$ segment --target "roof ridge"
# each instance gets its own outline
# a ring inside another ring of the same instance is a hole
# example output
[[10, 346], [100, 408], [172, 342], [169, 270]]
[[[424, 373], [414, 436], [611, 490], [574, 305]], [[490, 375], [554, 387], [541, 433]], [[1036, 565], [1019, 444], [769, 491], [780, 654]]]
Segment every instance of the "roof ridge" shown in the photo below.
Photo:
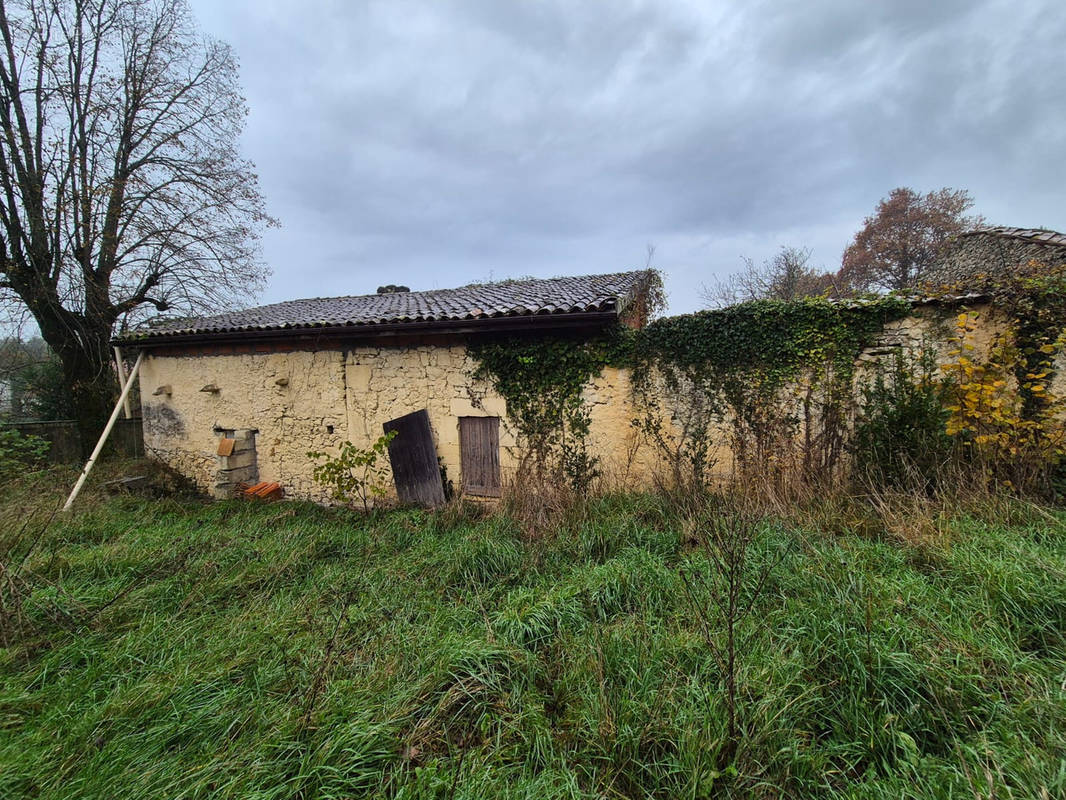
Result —
[[959, 238], [980, 235], [991, 235], [1006, 238], [1012, 238], [1038, 244], [1057, 246], [1066, 246], [1066, 234], [1049, 228], [1031, 227], [1019, 227], [1000, 225], [981, 225], [959, 234]]
[[[250, 307], [241, 311], [248, 311], [291, 303], [303, 302], [371, 298], [380, 298], [396, 296], [428, 295], [438, 293], [451, 293], [462, 290], [475, 288], [482, 289], [500, 286], [512, 287], [537, 283], [545, 283], [564, 280], [579, 280], [608, 278], [638, 274], [648, 271], [644, 269], [609, 273], [596, 273], [576, 276], [562, 275], [549, 278], [526, 278], [514, 279], [508, 278], [482, 283], [468, 283], [457, 287], [413, 290], [405, 292], [373, 293], [350, 295], [336, 295], [296, 298]], [[206, 315], [191, 315], [201, 317]]]

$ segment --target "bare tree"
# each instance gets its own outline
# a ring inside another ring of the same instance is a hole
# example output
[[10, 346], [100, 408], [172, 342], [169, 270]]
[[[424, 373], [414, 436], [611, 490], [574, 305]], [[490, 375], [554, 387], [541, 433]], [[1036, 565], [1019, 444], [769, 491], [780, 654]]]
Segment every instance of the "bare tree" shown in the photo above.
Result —
[[810, 267], [811, 249], [784, 245], [773, 257], [759, 266], [750, 258], [744, 257], [744, 269], [703, 289], [702, 297], [709, 305], [724, 306], [752, 300], [767, 299], [792, 300], [825, 294], [834, 287], [834, 275]]
[[109, 361], [109, 340], [114, 332], [154, 312], [196, 313], [251, 296], [261, 287], [267, 273], [259, 258], [258, 230], [273, 221], [267, 216], [252, 165], [240, 157], [237, 146], [246, 110], [231, 49], [200, 34], [184, 0], [0, 0], [0, 284], [0, 296], [31, 313], [42, 335], [61, 360], [84, 440], [96, 437], [114, 393]]
[[840, 281], [854, 291], [887, 290], [908, 290], [918, 285], [943, 254], [945, 248], [955, 236], [980, 223], [980, 217], [969, 217], [964, 214], [974, 203], [968, 191], [945, 188], [922, 195], [909, 188], [901, 187], [894, 190], [879, 203], [875, 213], [864, 220], [864, 225], [843, 253]]

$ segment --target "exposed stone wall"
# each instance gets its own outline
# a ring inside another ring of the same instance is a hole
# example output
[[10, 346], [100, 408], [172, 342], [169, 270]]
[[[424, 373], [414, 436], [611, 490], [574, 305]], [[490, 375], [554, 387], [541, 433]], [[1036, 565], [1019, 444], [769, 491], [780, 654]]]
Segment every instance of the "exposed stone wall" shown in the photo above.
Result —
[[382, 424], [386, 421], [423, 408], [427, 409], [438, 455], [456, 489], [461, 486], [459, 436], [459, 417], [484, 416], [500, 417], [501, 472], [505, 481], [516, 465], [518, 456], [514, 431], [507, 421], [505, 400], [493, 391], [486, 381], [475, 381], [471, 375], [477, 366], [463, 344], [426, 344], [398, 347], [360, 347], [349, 350], [345, 357], [348, 439], [363, 448], [382, 435]]
[[[381, 436], [383, 422], [420, 409], [427, 409], [439, 457], [456, 489], [462, 487], [459, 418], [466, 416], [500, 417], [500, 460], [504, 483], [514, 473], [520, 458], [514, 429], [507, 419], [506, 402], [488, 383], [471, 377], [477, 365], [462, 343], [446, 339], [412, 345], [270, 352], [263, 346], [243, 352], [196, 351], [148, 352], [140, 373], [146, 450], [211, 491], [217, 482], [220, 466], [217, 448], [224, 431], [255, 430], [255, 458], [259, 480], [281, 482], [288, 496], [327, 501], [328, 493], [314, 482], [308, 451], [336, 452], [346, 439], [364, 448]], [[608, 368], [583, 391], [591, 419], [589, 447], [610, 482], [638, 486], [651, 484], [663, 467], [661, 453], [646, 443], [631, 423], [647, 411], [635, 400], [629, 370]], [[890, 355], [897, 346], [915, 352], [925, 343], [934, 343], [943, 361], [951, 347], [954, 312], [930, 306], [887, 326], [877, 342], [861, 355], [857, 381], [868, 373], [864, 367]], [[1005, 323], [986, 307], [978, 307], [977, 358], [983, 357]], [[664, 390], [659, 398], [667, 432], [675, 436], [685, 420], [686, 394], [671, 396]], [[733, 459], [722, 444], [714, 453], [721, 471], [729, 471]], [[1053, 391], [1066, 393], [1066, 365], [1061, 357]], [[170, 386], [170, 394], [153, 395], [160, 386]], [[715, 440], [727, 441], [724, 428]], [[211, 383], [218, 391], [200, 391]]]
[[[629, 397], [622, 403], [618, 400], [625, 392], [615, 392], [613, 401], [601, 394], [599, 400], [613, 409], [608, 417], [614, 421], [594, 452], [598, 454], [609, 453], [617, 460], [627, 454], [633, 467], [627, 472], [631, 483], [651, 483], [655, 474], [665, 469], [666, 459], [650, 442], [640, 441], [634, 455], [623, 452], [618, 445], [611, 446], [609, 442], [625, 442], [627, 447], [632, 447], [633, 431], [623, 437], [625, 421], [650, 413], [659, 415], [667, 432], [667, 446], [675, 446], [679, 435], [698, 418], [698, 409], [693, 408], [693, 398], [701, 396], [684, 388], [670, 391], [663, 380], [652, 375], [654, 409], [646, 408]], [[958, 348], [956, 321], [960, 308], [931, 303], [916, 308], [909, 316], [888, 322], [875, 340], [859, 354], [852, 384], [853, 395], [859, 396], [862, 385], [872, 378], [878, 366], [901, 350], [911, 358], [931, 349], [939, 366], [954, 360], [952, 352]], [[974, 329], [967, 337], [967, 343], [975, 348], [966, 354], [977, 363], [987, 360], [998, 338], [1007, 328], [1009, 321], [987, 303], [977, 303], [966, 308], [975, 315]], [[736, 473], [736, 455], [728, 446], [733, 433], [731, 416], [726, 412], [711, 425], [709, 437], [713, 445], [709, 451], [712, 477], [726, 478]], [[804, 420], [803, 402], [808, 399], [816, 409], [822, 399], [818, 388], [813, 388], [813, 396], [807, 393], [812, 385], [811, 375], [806, 375], [782, 389], [779, 395], [780, 408], [797, 420]], [[1058, 396], [1066, 395], [1066, 353], [1059, 353], [1050, 390]], [[810, 432], [816, 438], [820, 432], [815, 414]], [[855, 423], [853, 407], [844, 424], [849, 427]]]
[[[951, 352], [958, 348], [956, 319], [962, 309], [931, 305], [917, 307], [911, 315], [887, 324], [875, 343], [860, 354], [860, 366], [867, 365], [891, 356], [897, 348], [902, 348], [906, 353], [917, 354], [923, 347], [932, 349], [936, 354], [937, 363], [942, 366], [952, 360]], [[1010, 320], [987, 302], [969, 305], [966, 310], [974, 315], [974, 329], [967, 336], [967, 342], [975, 348], [967, 355], [973, 360], [979, 362], [987, 361], [1000, 336], [1009, 329]], [[1066, 395], [1066, 351], [1060, 351], [1055, 360], [1054, 372], [1048, 388], [1058, 396]], [[858, 381], [865, 378], [868, 373], [860, 369], [857, 374]]]
[[589, 451], [600, 458], [599, 466], [609, 484], [621, 486], [638, 486], [648, 484], [654, 471], [661, 467], [659, 455], [643, 441], [643, 437], [632, 423], [642, 412], [634, 395], [630, 370], [606, 367], [602, 374], [590, 382], [583, 393], [583, 399], [590, 411]]
[[928, 275], [928, 282], [935, 286], [952, 286], [967, 290], [980, 283], [981, 277], [1008, 273], [1014, 269], [1034, 261], [1050, 267], [1066, 264], [1066, 247], [1058, 244], [1036, 242], [1029, 239], [1017, 238], [989, 233], [972, 233], [959, 237], [942, 262]]
[[[256, 429], [259, 480], [281, 482], [289, 496], [326, 500], [329, 493], [314, 483], [308, 451], [336, 452], [346, 439], [364, 448], [381, 436], [383, 422], [422, 408], [428, 409], [438, 451], [448, 475], [458, 489], [460, 478], [458, 419], [462, 416], [501, 416], [501, 466], [505, 474], [518, 462], [514, 434], [506, 420], [506, 403], [486, 384], [470, 377], [476, 366], [462, 345], [427, 345], [396, 347], [355, 347], [348, 350], [333, 350], [230, 354], [185, 352], [147, 355], [141, 370], [141, 386], [145, 401], [145, 443], [149, 452], [195, 480], [205, 491], [214, 488], [219, 465], [216, 451], [224, 430]], [[172, 394], [152, 395], [157, 387], [170, 385]], [[199, 391], [207, 384], [215, 385], [217, 392]]]

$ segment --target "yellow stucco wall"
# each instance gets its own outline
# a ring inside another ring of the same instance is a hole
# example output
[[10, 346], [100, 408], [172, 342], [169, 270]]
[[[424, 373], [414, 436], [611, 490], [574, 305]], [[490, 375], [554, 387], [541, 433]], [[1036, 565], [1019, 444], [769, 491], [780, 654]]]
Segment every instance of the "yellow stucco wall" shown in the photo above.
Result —
[[[324, 500], [329, 496], [312, 478], [313, 461], [305, 454], [311, 450], [335, 452], [346, 439], [364, 448], [381, 436], [383, 422], [413, 411], [427, 408], [439, 457], [457, 488], [460, 483], [459, 418], [465, 416], [500, 416], [501, 467], [505, 481], [517, 462], [515, 435], [506, 420], [506, 403], [487, 383], [471, 378], [475, 365], [462, 346], [423, 345], [404, 347], [356, 347], [351, 349], [232, 355], [147, 355], [140, 372], [146, 451], [191, 478], [207, 492], [214, 488], [218, 466], [216, 451], [222, 430], [257, 429], [256, 446], [260, 480], [281, 482], [290, 496]], [[215, 385], [217, 392], [200, 391], [207, 384]], [[170, 393], [154, 394], [161, 387], [169, 387]]]
[[[425, 407], [428, 412], [438, 454], [457, 490], [461, 486], [459, 432], [460, 416], [492, 416], [500, 418], [501, 467], [505, 484], [516, 468], [519, 455], [514, 431], [506, 417], [506, 402], [485, 382], [471, 377], [476, 365], [461, 343], [232, 354], [147, 354], [140, 375], [146, 450], [211, 492], [215, 486], [219, 464], [216, 453], [221, 430], [255, 429], [259, 479], [282, 483], [288, 495], [326, 501], [328, 493], [313, 481], [309, 450], [334, 451], [347, 439], [364, 448], [381, 436], [383, 422]], [[633, 397], [629, 371], [609, 367], [583, 391], [591, 419], [589, 446], [609, 482], [616, 485], [650, 485], [656, 472], [662, 470], [659, 451], [645, 443], [631, 422], [645, 412]], [[929, 309], [888, 325], [877, 343], [860, 357], [860, 362], [873, 362], [898, 346], [913, 350], [925, 341], [937, 344], [943, 357], [950, 348], [953, 316]], [[1003, 324], [988, 308], [978, 308], [977, 357], [981, 356]], [[684, 415], [685, 396], [658, 398], [667, 430], [676, 432]], [[721, 446], [715, 454], [721, 472], [732, 468], [731, 454]], [[1061, 368], [1052, 389], [1066, 391], [1066, 379]], [[218, 392], [200, 391], [211, 383]], [[169, 387], [170, 393], [155, 394], [160, 387]]]
[[347, 391], [346, 412], [348, 439], [363, 448], [382, 436], [382, 424], [386, 421], [424, 408], [428, 412], [438, 454], [450, 480], [459, 488], [461, 479], [460, 471], [459, 418], [475, 416], [500, 417], [501, 470], [505, 479], [515, 465], [515, 436], [506, 419], [506, 402], [484, 381], [473, 380], [472, 374], [477, 365], [468, 355], [465, 346], [457, 344], [449, 346], [431, 345], [374, 348], [362, 347], [350, 350], [344, 359]]
[[[160, 356], [147, 354], [141, 368], [140, 381], [146, 452], [188, 476], [207, 492], [214, 488], [218, 466], [216, 455], [221, 429], [257, 429], [256, 448], [260, 479], [281, 482], [291, 495], [321, 499], [326, 495], [313, 483], [307, 451], [332, 449], [345, 439], [346, 421], [343, 354], [335, 351], [297, 351], [286, 353]], [[217, 393], [205, 392], [200, 389], [209, 383], [219, 388]], [[155, 394], [161, 387], [170, 387], [170, 394]], [[276, 383], [287, 379], [287, 386]]]

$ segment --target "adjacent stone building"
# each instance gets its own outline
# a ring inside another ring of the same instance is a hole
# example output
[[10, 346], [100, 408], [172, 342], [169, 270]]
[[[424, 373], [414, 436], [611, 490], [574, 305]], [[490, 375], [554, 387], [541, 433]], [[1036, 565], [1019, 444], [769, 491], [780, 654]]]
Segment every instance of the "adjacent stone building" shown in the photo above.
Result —
[[1028, 229], [999, 226], [982, 226], [958, 236], [940, 264], [929, 275], [926, 282], [935, 287], [952, 287], [966, 289], [981, 284], [985, 278], [1008, 273], [1035, 261], [1051, 269], [1066, 265], [1066, 235], [1045, 229]]
[[[472, 377], [477, 366], [468, 353], [469, 342], [487, 337], [557, 334], [591, 337], [618, 323], [643, 326], [651, 273], [640, 271], [593, 276], [514, 281], [424, 292], [393, 291], [375, 295], [297, 300], [209, 317], [163, 322], [117, 342], [123, 349], [145, 351], [140, 377], [146, 451], [218, 496], [227, 496], [238, 482], [269, 481], [281, 483], [289, 496], [326, 499], [326, 489], [314, 483], [308, 451], [336, 451], [345, 440], [366, 448], [382, 435], [384, 423], [425, 410], [433, 449], [446, 476], [457, 488], [476, 494], [496, 494], [517, 462], [515, 433], [507, 423], [506, 403], [486, 381]], [[626, 408], [627, 376], [609, 368], [585, 392], [592, 411], [591, 439], [608, 463], [624, 460], [632, 437]]]

